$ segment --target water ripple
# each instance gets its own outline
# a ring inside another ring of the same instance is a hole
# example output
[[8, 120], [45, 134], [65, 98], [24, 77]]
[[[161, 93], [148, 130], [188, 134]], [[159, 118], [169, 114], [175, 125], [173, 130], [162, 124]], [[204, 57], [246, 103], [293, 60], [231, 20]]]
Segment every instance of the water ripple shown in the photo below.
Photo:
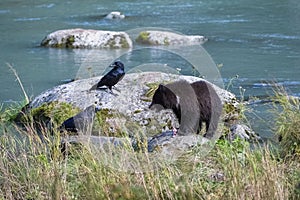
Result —
[[10, 10], [0, 10], [0, 14], [5, 14], [10, 12]]
[[39, 21], [43, 19], [47, 19], [45, 17], [43, 18], [35, 17], [37, 18], [17, 18], [13, 20], [16, 21]]
[[218, 23], [222, 24], [229, 23], [239, 23], [248, 22], [251, 20], [243, 19], [217, 19], [215, 20], [209, 20], [206, 22], [211, 23]]
[[51, 8], [55, 6], [55, 4], [53, 3], [49, 3], [51, 4], [43, 4], [35, 6], [38, 8]]
[[286, 35], [278, 33], [274, 33], [270, 34], [251, 34], [251, 36], [262, 38], [271, 38], [275, 39], [273, 38], [278, 39], [298, 39], [296, 40], [300, 39], [300, 37], [299, 36], [291, 35]]
[[253, 84], [253, 88], [259, 88], [268, 87], [285, 86], [283, 87], [292, 86], [298, 86], [300, 85], [300, 81], [282, 81], [284, 82], [268, 83], [255, 83]]

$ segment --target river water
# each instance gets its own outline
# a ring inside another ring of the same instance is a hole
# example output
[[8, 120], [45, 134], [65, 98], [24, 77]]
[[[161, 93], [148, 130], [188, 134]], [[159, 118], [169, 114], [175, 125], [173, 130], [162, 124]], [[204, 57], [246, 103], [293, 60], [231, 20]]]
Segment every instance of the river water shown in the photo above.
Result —
[[[28, 95], [34, 97], [44, 90], [60, 84], [62, 80], [76, 77], [78, 70], [86, 61], [85, 56], [90, 54], [91, 50], [53, 49], [39, 47], [40, 43], [47, 34], [56, 30], [71, 28], [79, 28], [121, 31], [145, 27], [157, 27], [171, 29], [189, 35], [205, 35], [209, 40], [203, 46], [220, 68], [225, 87], [239, 96], [241, 88], [245, 89], [244, 97], [255, 96], [261, 97], [270, 94], [271, 89], [268, 83], [277, 82], [287, 88], [290, 94], [300, 97], [300, 0], [279, 1], [239, 0], [224, 1], [216, 0], [191, 0], [139, 1], [135, 0], [127, 1], [89, 0], [85, 1], [35, 0], [0, 0], [0, 82], [1, 86], [0, 95], [0, 103], [5, 106], [13, 102], [24, 99], [20, 88], [12, 72], [7, 68], [7, 63], [11, 64], [16, 69]], [[259, 121], [269, 121], [268, 105], [252, 105], [256, 115], [250, 116], [253, 126], [268, 137], [269, 124], [255, 123], [258, 116]], [[109, 20], [102, 17], [112, 11], [120, 11], [127, 16], [124, 20]], [[99, 50], [98, 54], [103, 56], [110, 55], [110, 51]], [[87, 65], [95, 66], [100, 64], [90, 59]], [[136, 57], [141, 64], [145, 56]], [[172, 59], [163, 62], [172, 63]]]

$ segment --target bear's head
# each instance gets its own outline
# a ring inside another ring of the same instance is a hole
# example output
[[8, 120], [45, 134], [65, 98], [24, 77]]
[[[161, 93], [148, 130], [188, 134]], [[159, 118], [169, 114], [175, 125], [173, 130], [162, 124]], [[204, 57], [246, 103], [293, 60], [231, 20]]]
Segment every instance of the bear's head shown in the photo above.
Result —
[[163, 107], [165, 109], [171, 109], [178, 108], [179, 104], [179, 100], [177, 96], [167, 87], [161, 84], [160, 84], [158, 88], [155, 92], [153, 96], [152, 101], [149, 107], [150, 108], [154, 107], [160, 110], [159, 107], [159, 105]]

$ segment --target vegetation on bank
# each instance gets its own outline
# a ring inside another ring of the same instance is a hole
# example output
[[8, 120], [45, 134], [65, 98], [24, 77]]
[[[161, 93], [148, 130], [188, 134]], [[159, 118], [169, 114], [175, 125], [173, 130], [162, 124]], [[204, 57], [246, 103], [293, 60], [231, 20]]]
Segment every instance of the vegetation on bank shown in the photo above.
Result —
[[299, 98], [294, 97], [288, 95], [286, 91], [282, 88], [278, 88], [273, 99], [274, 107], [273, 111], [276, 116], [276, 128], [275, 133], [278, 137], [280, 142], [279, 144], [281, 148], [281, 152], [282, 157], [291, 157], [299, 162], [300, 160], [300, 103]]
[[[135, 152], [130, 148], [126, 149], [108, 148], [104, 150], [95, 148], [70, 145], [68, 149], [68, 153], [62, 154], [59, 134], [55, 134], [50, 141], [42, 143], [37, 135], [32, 134], [28, 135], [26, 131], [15, 126], [11, 123], [7, 123], [8, 116], [16, 112], [11, 109], [1, 111], [0, 117], [1, 121], [0, 152], [0, 199], [148, 199], [300, 199], [300, 166], [299, 162], [300, 128], [300, 112], [298, 99], [289, 97], [280, 90], [274, 98], [274, 106], [273, 111], [276, 116], [276, 124], [275, 133], [280, 136], [281, 141], [277, 145], [263, 144], [256, 144], [255, 148], [247, 142], [242, 140], [236, 140], [232, 142], [225, 140], [219, 140], [212, 151], [203, 160], [198, 156], [201, 152], [198, 146], [172, 163], [167, 160], [159, 159], [158, 155], [145, 152]], [[45, 127], [44, 134], [50, 134]]]

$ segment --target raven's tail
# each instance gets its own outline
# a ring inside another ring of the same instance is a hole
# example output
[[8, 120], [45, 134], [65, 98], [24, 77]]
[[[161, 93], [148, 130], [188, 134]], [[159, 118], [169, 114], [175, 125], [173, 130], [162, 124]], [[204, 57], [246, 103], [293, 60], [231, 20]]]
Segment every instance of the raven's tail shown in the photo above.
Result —
[[94, 90], [96, 90], [98, 85], [99, 84], [96, 84], [92, 86], [89, 90], [89, 91]]

